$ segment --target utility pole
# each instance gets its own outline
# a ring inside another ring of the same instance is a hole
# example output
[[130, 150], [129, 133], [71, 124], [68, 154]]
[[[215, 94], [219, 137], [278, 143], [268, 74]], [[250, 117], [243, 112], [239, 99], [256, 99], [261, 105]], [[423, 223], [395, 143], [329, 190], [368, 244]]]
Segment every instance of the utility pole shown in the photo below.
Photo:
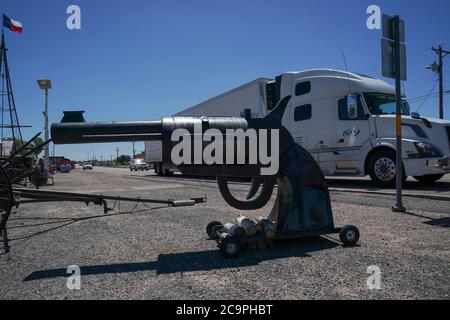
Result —
[[132, 159], [135, 159], [135, 141], [133, 141], [132, 144], [133, 145], [132, 152]]
[[439, 77], [439, 117], [440, 119], [444, 119], [444, 107], [443, 92], [444, 94], [443, 85], [443, 58], [448, 55], [450, 54], [450, 51], [443, 50], [442, 46], [439, 45], [437, 48], [433, 46], [432, 50], [435, 51], [438, 56], [439, 60], [439, 62], [436, 66], [436, 63], [432, 64], [429, 68], [435, 72], [437, 72]]
[[118, 166], [118, 162], [119, 152], [120, 151], [118, 147], [117, 146], [115, 150], [116, 152], [116, 166]]

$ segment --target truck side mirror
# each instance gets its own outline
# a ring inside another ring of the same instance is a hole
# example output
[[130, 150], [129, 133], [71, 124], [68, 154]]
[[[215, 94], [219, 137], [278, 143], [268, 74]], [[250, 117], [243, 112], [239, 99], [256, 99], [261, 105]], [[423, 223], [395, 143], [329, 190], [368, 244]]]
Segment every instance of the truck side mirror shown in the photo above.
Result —
[[354, 95], [350, 95], [348, 96], [347, 97], [347, 111], [348, 119], [356, 119], [358, 118], [357, 103], [357, 97]]

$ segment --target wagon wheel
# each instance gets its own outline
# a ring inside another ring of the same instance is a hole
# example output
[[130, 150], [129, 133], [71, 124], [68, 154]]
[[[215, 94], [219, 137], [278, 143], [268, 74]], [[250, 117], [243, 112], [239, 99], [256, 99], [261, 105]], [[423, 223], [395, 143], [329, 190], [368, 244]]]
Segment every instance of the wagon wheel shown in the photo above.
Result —
[[11, 183], [9, 178], [4, 168], [0, 165], [0, 234], [5, 226], [11, 212], [13, 200], [13, 193]]

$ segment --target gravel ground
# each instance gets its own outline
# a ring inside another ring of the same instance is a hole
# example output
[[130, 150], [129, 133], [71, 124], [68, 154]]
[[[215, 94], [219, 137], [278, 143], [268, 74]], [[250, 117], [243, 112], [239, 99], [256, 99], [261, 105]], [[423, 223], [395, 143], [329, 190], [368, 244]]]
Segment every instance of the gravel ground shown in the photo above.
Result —
[[[56, 175], [56, 189], [77, 192], [94, 192], [114, 195], [147, 197], [165, 199], [207, 195], [209, 202], [193, 207], [147, 209], [139, 205], [140, 212], [103, 215], [101, 208], [77, 203], [59, 203], [23, 205], [17, 214], [12, 215], [9, 224], [11, 252], [0, 256], [0, 299], [283, 299], [449, 299], [450, 287], [449, 215], [448, 202], [419, 200], [422, 206], [413, 206], [413, 199], [405, 206], [417, 208], [406, 214], [393, 214], [390, 209], [394, 198], [352, 194], [332, 193], [333, 207], [336, 226], [351, 224], [358, 226], [361, 233], [360, 245], [352, 248], [343, 247], [338, 240], [337, 235], [279, 242], [271, 250], [247, 251], [237, 260], [224, 260], [213, 241], [207, 240], [204, 229], [208, 221], [217, 220], [231, 223], [240, 213], [226, 205], [213, 182], [173, 178], [145, 177], [141, 174], [113, 174], [109, 171], [96, 168], [91, 172], [76, 170], [69, 174]], [[81, 290], [69, 290], [66, 285], [68, 275], [66, 271], [69, 265], [78, 265], [81, 269]], [[380, 266], [382, 286], [380, 290], [370, 290], [367, 285], [367, 268], [373, 265]], [[267, 208], [247, 215], [255, 217], [269, 213]], [[121, 211], [132, 209], [134, 205], [122, 204]], [[243, 191], [247, 186], [235, 185], [237, 191]]]

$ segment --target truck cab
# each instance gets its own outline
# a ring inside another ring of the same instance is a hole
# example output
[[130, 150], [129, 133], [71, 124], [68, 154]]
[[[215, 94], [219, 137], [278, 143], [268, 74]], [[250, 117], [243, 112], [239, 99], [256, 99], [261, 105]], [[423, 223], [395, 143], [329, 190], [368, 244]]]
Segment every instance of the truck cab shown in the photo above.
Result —
[[[263, 117], [273, 110], [279, 101], [286, 96], [292, 96], [283, 119], [283, 125], [289, 130], [296, 142], [311, 153], [327, 176], [369, 176], [380, 186], [393, 186], [395, 182], [395, 153], [396, 149], [395, 118], [395, 88], [383, 81], [369, 76], [343, 71], [327, 69], [318, 69], [298, 72], [286, 72], [274, 79], [266, 78], [259, 78], [178, 112], [176, 116], [242, 116], [245, 109], [250, 109], [252, 117]], [[404, 171], [403, 178], [411, 176], [422, 182], [434, 182], [450, 172], [449, 162], [450, 152], [450, 121], [426, 118], [411, 112], [407, 101], [403, 96], [402, 121], [402, 156]], [[171, 168], [162, 161], [162, 143], [150, 141], [146, 143], [146, 160], [154, 165], [157, 175], [172, 174]]]
[[[301, 72], [288, 72], [267, 83], [266, 112], [270, 112], [280, 98], [288, 95], [292, 97], [282, 123], [288, 128], [297, 143], [309, 151], [319, 164], [325, 175], [369, 176], [380, 186], [391, 186], [395, 185], [395, 155], [396, 145], [395, 122], [395, 88], [381, 80], [358, 74], [334, 70], [310, 70]], [[408, 102], [404, 98], [402, 109], [402, 158], [404, 166], [404, 180], [409, 175], [423, 182], [434, 182], [450, 171], [449, 161], [450, 153], [450, 121], [426, 118], [410, 111]]]

